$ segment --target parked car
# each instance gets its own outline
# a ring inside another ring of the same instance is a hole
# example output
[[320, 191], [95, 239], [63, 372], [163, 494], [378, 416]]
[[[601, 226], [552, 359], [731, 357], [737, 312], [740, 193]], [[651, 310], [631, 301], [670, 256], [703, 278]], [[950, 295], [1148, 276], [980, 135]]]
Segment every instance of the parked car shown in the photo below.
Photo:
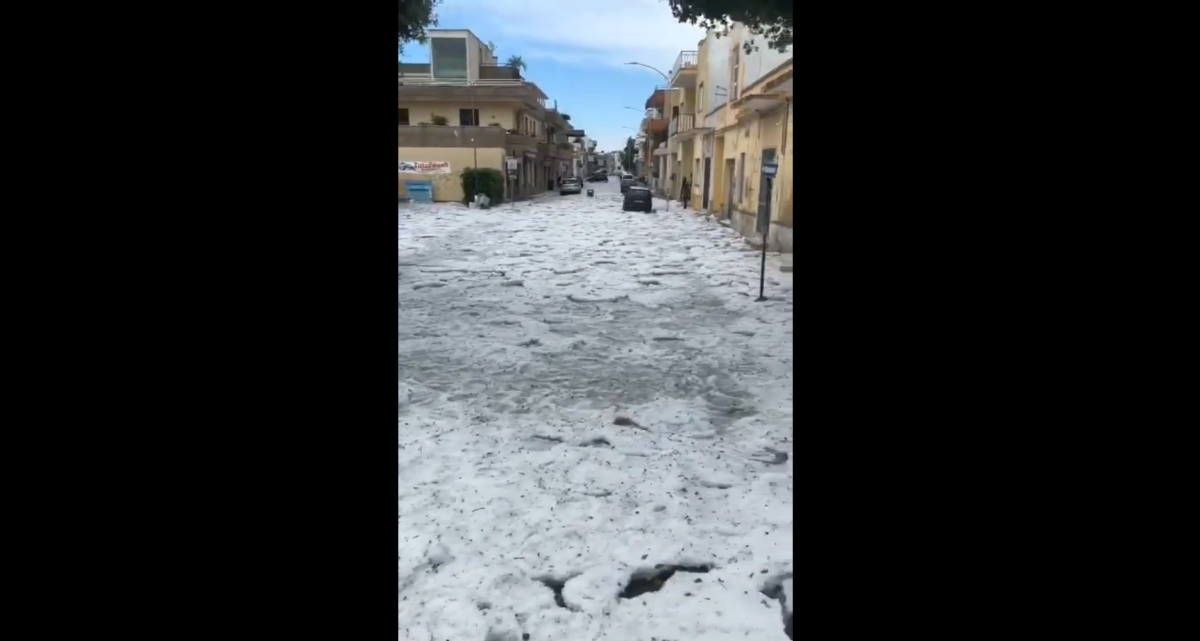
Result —
[[577, 178], [569, 178], [563, 179], [560, 188], [560, 195], [575, 194], [580, 194], [582, 190], [582, 182]]
[[653, 205], [651, 191], [646, 187], [635, 185], [630, 185], [625, 191], [622, 209], [624, 211], [642, 211], [648, 213], [652, 211]]
[[623, 195], [628, 191], [630, 187], [634, 185], [634, 178], [630, 175], [626, 174], [622, 176], [620, 182], [620, 190]]
[[586, 182], [607, 182], [608, 178], [607, 174], [603, 173], [594, 173], [586, 178]]

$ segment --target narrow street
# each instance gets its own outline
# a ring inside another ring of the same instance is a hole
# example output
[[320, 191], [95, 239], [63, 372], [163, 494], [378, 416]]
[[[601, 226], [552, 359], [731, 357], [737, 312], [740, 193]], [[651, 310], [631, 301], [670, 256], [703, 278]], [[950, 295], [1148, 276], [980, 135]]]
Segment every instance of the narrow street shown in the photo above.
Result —
[[793, 523], [792, 275], [768, 262], [767, 302], [757, 302], [760, 256], [734, 230], [656, 199], [657, 213], [622, 212], [618, 185], [610, 183], [585, 183], [585, 195], [557, 196], [477, 211], [455, 204], [401, 204], [398, 216], [399, 638], [423, 641], [632, 641], [787, 640], [790, 636]]

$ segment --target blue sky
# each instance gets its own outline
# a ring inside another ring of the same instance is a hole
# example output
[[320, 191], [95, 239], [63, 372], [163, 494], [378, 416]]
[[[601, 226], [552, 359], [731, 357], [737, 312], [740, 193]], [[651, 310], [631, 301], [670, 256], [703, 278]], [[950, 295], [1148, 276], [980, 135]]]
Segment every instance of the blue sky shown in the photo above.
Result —
[[[677, 23], [664, 0], [557, 0], [543, 5], [522, 0], [444, 0], [438, 9], [440, 29], [470, 29], [482, 42], [495, 42], [499, 60], [504, 61], [511, 55], [521, 55], [527, 66], [522, 76], [538, 85], [558, 108], [572, 117], [571, 122], [597, 141], [597, 150], [612, 151], [622, 148], [627, 137], [634, 135], [642, 116], [640, 111], [655, 86], [665, 82], [659, 74], [644, 68], [623, 64], [630, 61], [643, 62], [669, 74], [680, 50], [695, 51], [705, 32], [698, 27]], [[428, 48], [409, 42], [401, 59], [406, 62], [429, 62]]]

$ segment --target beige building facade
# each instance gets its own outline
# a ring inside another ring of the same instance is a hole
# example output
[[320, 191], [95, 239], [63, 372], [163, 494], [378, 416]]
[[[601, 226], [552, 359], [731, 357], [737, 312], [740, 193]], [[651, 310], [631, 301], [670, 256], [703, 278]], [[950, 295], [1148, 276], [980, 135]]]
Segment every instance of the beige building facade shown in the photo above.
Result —
[[400, 194], [404, 197], [406, 181], [431, 181], [434, 201], [463, 201], [461, 178], [463, 169], [473, 167], [496, 169], [506, 174], [506, 199], [522, 199], [553, 189], [558, 179], [566, 174], [574, 156], [568, 137], [585, 133], [572, 127], [559, 111], [546, 105], [547, 97], [537, 85], [522, 78], [519, 69], [499, 65], [494, 54], [469, 30], [430, 30], [429, 35], [431, 63], [400, 64], [398, 88], [398, 157], [402, 164], [413, 163], [422, 168], [433, 162], [438, 170], [428, 173], [400, 172]]

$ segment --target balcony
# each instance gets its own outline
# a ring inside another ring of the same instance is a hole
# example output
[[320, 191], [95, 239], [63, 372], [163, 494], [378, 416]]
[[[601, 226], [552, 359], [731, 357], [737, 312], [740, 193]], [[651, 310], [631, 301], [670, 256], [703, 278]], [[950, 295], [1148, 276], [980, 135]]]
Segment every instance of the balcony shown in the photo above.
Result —
[[480, 81], [489, 80], [522, 80], [519, 69], [514, 67], [504, 66], [496, 64], [481, 64], [478, 71], [478, 77]]
[[668, 138], [672, 138], [678, 135], [684, 134], [690, 131], [694, 128], [694, 114], [680, 114], [671, 120], [668, 129]]
[[[481, 64], [476, 75], [477, 81], [512, 80], [520, 81], [523, 79], [518, 68], [511, 67], [494, 64]], [[430, 63], [399, 63], [399, 77], [407, 81], [418, 82], [422, 79], [432, 80], [433, 76]], [[463, 78], [440, 78], [441, 81], [467, 82], [470, 80]]]
[[538, 151], [538, 140], [534, 136], [525, 134], [517, 130], [507, 130], [505, 138], [504, 146], [510, 148], [533, 152]]
[[698, 73], [697, 65], [698, 59], [698, 51], [683, 51], [678, 55], [670, 75], [670, 86], [674, 88], [687, 87], [694, 87]]
[[398, 98], [401, 106], [410, 107], [412, 102], [466, 102], [477, 101], [522, 103], [535, 110], [544, 110], [546, 96], [536, 85], [517, 78], [482, 79], [474, 81], [461, 78], [436, 78], [426, 75], [401, 75], [398, 80]]
[[568, 121], [564, 119], [562, 113], [556, 108], [547, 108], [545, 111], [546, 124], [559, 130], [562, 130], [570, 128]]
[[430, 147], [451, 148], [455, 147], [502, 148], [506, 146], [507, 136], [505, 130], [499, 127], [476, 127], [425, 125], [398, 126], [398, 147]]
[[399, 75], [401, 78], [408, 77], [419, 77], [428, 78], [432, 77], [430, 63], [399, 63]]
[[657, 109], [661, 110], [665, 104], [666, 89], [663, 87], [657, 87], [651, 95], [645, 102], [645, 109]]

